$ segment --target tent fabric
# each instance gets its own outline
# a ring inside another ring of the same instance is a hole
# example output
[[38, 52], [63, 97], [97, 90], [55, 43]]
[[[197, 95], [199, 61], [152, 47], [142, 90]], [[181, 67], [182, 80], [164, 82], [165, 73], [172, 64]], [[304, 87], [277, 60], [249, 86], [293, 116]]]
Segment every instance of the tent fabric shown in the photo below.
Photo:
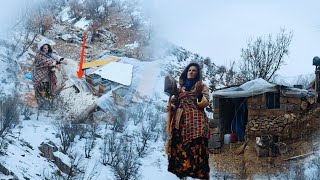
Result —
[[277, 86], [274, 84], [272, 84], [266, 81], [261, 78], [259, 78], [245, 83], [237, 87], [233, 87], [226, 89], [213, 92], [213, 96], [218, 96], [228, 98], [234, 98], [247, 97], [254, 96], [260, 94], [262, 94], [268, 92], [274, 92], [277, 90], [273, 87]]

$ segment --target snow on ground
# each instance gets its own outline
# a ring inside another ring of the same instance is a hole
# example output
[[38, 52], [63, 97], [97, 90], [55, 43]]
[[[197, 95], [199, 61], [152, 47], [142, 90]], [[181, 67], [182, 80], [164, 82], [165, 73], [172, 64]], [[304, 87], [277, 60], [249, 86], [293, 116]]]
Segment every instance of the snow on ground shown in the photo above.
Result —
[[124, 46], [130, 49], [135, 49], [139, 47], [139, 43], [135, 41], [133, 41], [135, 42], [131, 44], [127, 44]]
[[[13, 172], [20, 179], [27, 177], [34, 179], [44, 179], [45, 176], [48, 177], [58, 169], [56, 165], [42, 157], [38, 148], [42, 142], [47, 142], [51, 141], [59, 147], [61, 147], [59, 138], [56, 137], [57, 132], [54, 123], [61, 113], [58, 109], [58, 111], [48, 113], [45, 111], [40, 111], [39, 120], [36, 120], [36, 114], [32, 115], [30, 120], [22, 120], [20, 125], [14, 129], [14, 136], [10, 137], [11, 143], [8, 147], [8, 155], [1, 157], [0, 162], [7, 168]], [[138, 60], [124, 57], [121, 57], [121, 63], [131, 64], [133, 67], [131, 88], [136, 89], [144, 95], [148, 95], [151, 98], [154, 94], [153, 90], [162, 92], [164, 88], [157, 88], [160, 79], [159, 72], [159, 65], [148, 62], [142, 62]], [[167, 171], [167, 160], [164, 151], [164, 143], [160, 137], [157, 142], [152, 144], [147, 157], [140, 159], [142, 165], [139, 172], [141, 179], [152, 179], [159, 180], [165, 179], [172, 180], [179, 179]], [[81, 154], [82, 160], [81, 166], [85, 169], [84, 178], [114, 180], [114, 176], [113, 172], [109, 166], [103, 166], [100, 161], [101, 157], [101, 146], [104, 140], [101, 138], [96, 138], [96, 145], [92, 151], [91, 158], [84, 158], [84, 146], [85, 140], [77, 138], [76, 139], [72, 149], [74, 153]], [[96, 101], [97, 97], [93, 96], [87, 91], [81, 88], [80, 93], [76, 93], [71, 87], [61, 92], [61, 95], [69, 105], [70, 109], [69, 113], [77, 114]], [[78, 85], [82, 81], [76, 77], [77, 63], [69, 58], [68, 63], [64, 68], [67, 72], [67, 76], [70, 78], [67, 82], [67, 86], [74, 83]], [[141, 126], [135, 126], [132, 122], [128, 122], [127, 133], [132, 133], [138, 131]], [[59, 151], [54, 154], [62, 159], [65, 164], [70, 164], [70, 159]], [[102, 137], [106, 133], [111, 133], [111, 129], [104, 130], [105, 125], [102, 121], [100, 124], [100, 134]], [[107, 97], [108, 101], [113, 102], [110, 92]], [[121, 73], [122, 69], [116, 69]], [[36, 113], [36, 108], [32, 111]], [[30, 144], [29, 147], [24, 144]]]
[[82, 18], [74, 24], [74, 26], [80, 28], [84, 30], [87, 30], [92, 22], [92, 20], [86, 20], [86, 18], [84, 17]]
[[63, 22], [69, 20], [70, 18], [68, 11], [69, 13], [70, 11], [70, 7], [66, 7], [66, 8], [62, 10], [59, 16], [60, 16], [60, 18]]
[[14, 135], [8, 138], [13, 142], [8, 145], [7, 156], [2, 156], [0, 160], [1, 164], [14, 173], [20, 179], [24, 179], [24, 177], [28, 177], [35, 180], [39, 179], [43, 179], [43, 173], [51, 173], [58, 169], [52, 162], [48, 161], [44, 157], [40, 156], [40, 151], [38, 148], [42, 142], [53, 141], [54, 143], [58, 143], [58, 139], [55, 137], [55, 133], [52, 127], [51, 120], [43, 114], [41, 114], [38, 121], [34, 119], [36, 119], [36, 114], [31, 116], [31, 120], [22, 121], [20, 125], [16, 128], [15, 128], [13, 133]]

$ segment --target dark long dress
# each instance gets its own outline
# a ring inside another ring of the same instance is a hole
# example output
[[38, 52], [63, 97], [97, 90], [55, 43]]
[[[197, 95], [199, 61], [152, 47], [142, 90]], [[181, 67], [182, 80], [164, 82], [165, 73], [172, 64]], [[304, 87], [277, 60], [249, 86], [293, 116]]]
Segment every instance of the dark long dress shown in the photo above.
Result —
[[[206, 118], [204, 111], [197, 108], [194, 106], [195, 98], [193, 92], [188, 92], [184, 94], [180, 94], [180, 104], [182, 101], [184, 111], [179, 122], [179, 129], [175, 128], [172, 128], [171, 140], [170, 141], [168, 157], [169, 162], [168, 171], [173, 173], [180, 178], [189, 176], [194, 178], [205, 179], [209, 179], [209, 174], [210, 170], [209, 165], [208, 135], [206, 137], [208, 124]], [[186, 117], [190, 117], [187, 121]]]
[[53, 101], [54, 97], [50, 92], [49, 82], [41, 82], [34, 86], [35, 91], [35, 95], [36, 97], [39, 110], [46, 110], [53, 109]]

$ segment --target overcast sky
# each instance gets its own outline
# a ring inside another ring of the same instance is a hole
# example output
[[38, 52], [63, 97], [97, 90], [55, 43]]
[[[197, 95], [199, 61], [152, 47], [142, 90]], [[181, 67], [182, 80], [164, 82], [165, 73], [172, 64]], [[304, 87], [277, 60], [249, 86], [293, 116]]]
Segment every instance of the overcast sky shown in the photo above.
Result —
[[209, 56], [217, 65], [229, 65], [231, 61], [239, 59], [241, 48], [245, 48], [249, 38], [254, 38], [258, 36], [265, 36], [270, 33], [275, 34], [279, 33], [281, 26], [294, 33], [293, 39], [290, 48], [290, 55], [286, 59], [287, 64], [280, 69], [280, 74], [284, 76], [293, 76], [301, 74], [305, 74], [314, 73], [314, 66], [312, 66], [312, 58], [315, 56], [320, 56], [320, 0], [253, 0], [225, 0], [221, 1], [215, 0], [150, 0], [148, 4], [148, 11], [152, 12], [154, 25], [160, 34], [171, 41], [203, 56]]
[[17, 25], [18, 20], [25, 15], [26, 11], [26, 9], [30, 8], [32, 6], [32, 2], [36, 1], [38, 0], [8, 0], [4, 1], [1, 1], [0, 10], [0, 38], [3, 37], [4, 37], [10, 33], [12, 33], [12, 28], [16, 23]]
[[[209, 56], [217, 65], [229, 65], [231, 61], [239, 59], [240, 55], [241, 49], [245, 47], [249, 38], [254, 38], [258, 36], [264, 36], [270, 33], [275, 34], [279, 32], [281, 27], [285, 27], [289, 31], [293, 31], [294, 36], [290, 48], [290, 55], [286, 59], [287, 64], [280, 69], [280, 74], [286, 76], [292, 76], [309, 73], [313, 73], [315, 68], [312, 65], [312, 58], [320, 55], [320, 0], [212, 0], [146, 0], [148, 12], [152, 14], [152, 21], [159, 33], [164, 37], [178, 45], [204, 56]], [[8, 1], [3, 1], [0, 7], [0, 27], [1, 37], [13, 25], [17, 16], [30, 0], [12, 0]]]

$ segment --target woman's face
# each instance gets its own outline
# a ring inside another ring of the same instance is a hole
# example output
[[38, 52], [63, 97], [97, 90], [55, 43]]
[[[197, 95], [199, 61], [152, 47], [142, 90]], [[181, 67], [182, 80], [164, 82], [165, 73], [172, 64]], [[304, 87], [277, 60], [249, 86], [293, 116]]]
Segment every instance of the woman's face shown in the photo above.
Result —
[[44, 53], [48, 53], [48, 46], [46, 45], [43, 46], [43, 51]]
[[191, 80], [195, 78], [197, 75], [198, 74], [198, 70], [196, 66], [191, 66], [188, 70], [187, 75], [187, 79]]

